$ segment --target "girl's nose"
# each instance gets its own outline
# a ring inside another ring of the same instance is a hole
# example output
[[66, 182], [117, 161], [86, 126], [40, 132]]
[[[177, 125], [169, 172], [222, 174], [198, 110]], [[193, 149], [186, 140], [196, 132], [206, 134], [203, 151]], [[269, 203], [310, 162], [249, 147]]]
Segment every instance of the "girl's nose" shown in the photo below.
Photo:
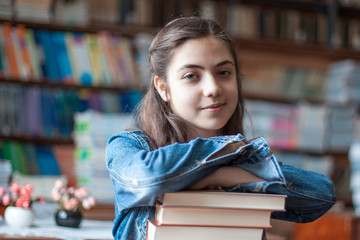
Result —
[[211, 74], [210, 74], [206, 76], [205, 75], [203, 87], [203, 92], [204, 96], [209, 97], [215, 97], [221, 94], [221, 88], [216, 78], [216, 77]]

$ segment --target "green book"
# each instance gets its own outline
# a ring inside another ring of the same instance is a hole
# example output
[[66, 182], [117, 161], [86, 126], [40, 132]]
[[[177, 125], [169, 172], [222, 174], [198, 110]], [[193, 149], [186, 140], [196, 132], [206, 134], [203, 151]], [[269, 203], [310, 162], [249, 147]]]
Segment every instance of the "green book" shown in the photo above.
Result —
[[14, 172], [18, 172], [23, 174], [27, 174], [27, 171], [24, 157], [24, 153], [22, 145], [21, 143], [10, 141], [4, 141], [3, 146], [3, 158], [11, 161], [12, 168]]
[[27, 169], [27, 173], [33, 175], [39, 175], [40, 173], [40, 172], [36, 157], [36, 148], [34, 144], [24, 144], [23, 146], [23, 150], [26, 168]]

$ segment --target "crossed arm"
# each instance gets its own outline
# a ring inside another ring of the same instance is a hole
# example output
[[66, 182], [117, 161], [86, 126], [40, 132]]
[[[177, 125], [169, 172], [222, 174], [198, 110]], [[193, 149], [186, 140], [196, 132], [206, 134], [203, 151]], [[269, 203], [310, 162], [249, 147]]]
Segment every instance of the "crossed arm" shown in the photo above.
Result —
[[[218, 186], [225, 187], [229, 187], [234, 186], [238, 184], [245, 183], [265, 181], [265, 180], [254, 175], [243, 169], [238, 167], [228, 166], [224, 166], [219, 169], [196, 183], [189, 187], [190, 190], [207, 189], [211, 189]], [[244, 145], [244, 142], [240, 141], [242, 142], [237, 142], [229, 145], [217, 153], [212, 156], [211, 159], [215, 158], [219, 156], [228, 154], [229, 153], [234, 152], [240, 147]]]

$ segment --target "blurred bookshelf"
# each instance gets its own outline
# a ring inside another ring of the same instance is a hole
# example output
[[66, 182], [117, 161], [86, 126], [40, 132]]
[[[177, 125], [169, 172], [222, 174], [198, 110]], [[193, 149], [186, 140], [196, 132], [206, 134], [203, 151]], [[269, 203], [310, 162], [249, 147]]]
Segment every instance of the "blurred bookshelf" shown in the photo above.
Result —
[[[290, 118], [283, 120], [266, 114], [268, 121], [288, 125], [297, 133], [301, 131], [298, 118], [294, 118], [288, 111], [298, 114], [302, 111], [326, 118], [335, 111], [323, 108], [329, 106], [346, 109], [351, 108], [358, 109], [358, 99], [347, 99], [337, 102], [326, 95], [326, 90], [333, 63], [349, 59], [355, 62], [360, 61], [360, 6], [357, 1], [277, 0], [273, 1], [259, 0], [198, 0], [194, 1], [156, 0], [109, 0], [100, 2], [96, 0], [80, 1], [45, 1], [40, 7], [38, 2], [34, 0], [32, 9], [42, 9], [41, 15], [38, 10], [24, 11], [24, 3], [20, 0], [1, 2], [0, 21], [1, 33], [5, 25], [12, 32], [18, 32], [19, 28], [28, 31], [67, 35], [73, 38], [80, 36], [106, 36], [112, 39], [126, 39], [130, 57], [125, 59], [133, 70], [128, 74], [128, 82], [114, 81], [108, 70], [106, 82], [104, 76], [80, 81], [79, 75], [68, 78], [60, 77], [53, 77], [52, 72], [42, 72], [46, 61], [38, 62], [38, 70], [42, 73], [36, 78], [31, 75], [16, 76], [0, 67], [0, 125], [4, 117], [15, 120], [24, 114], [26, 99], [18, 103], [19, 114], [9, 118], [15, 112], [9, 108], [16, 96], [24, 96], [31, 91], [45, 99], [48, 95], [63, 107], [69, 105], [75, 108], [58, 112], [58, 118], [66, 125], [54, 127], [43, 134], [30, 134], [20, 128], [14, 131], [7, 129], [0, 131], [0, 142], [11, 141], [26, 143], [69, 146], [75, 149], [76, 145], [74, 138], [74, 113], [93, 109], [105, 113], [129, 113], [137, 103], [146, 87], [149, 74], [144, 71], [147, 67], [147, 49], [152, 36], [171, 19], [180, 16], [197, 15], [215, 19], [233, 36], [238, 50], [239, 61], [244, 83], [244, 95], [248, 102], [261, 105], [266, 102], [275, 111], [279, 111]], [[287, 146], [274, 144], [274, 151], [313, 157], [331, 157], [333, 162], [333, 177], [341, 178], [339, 189], [348, 188], [348, 176], [346, 172], [349, 167], [347, 156], [350, 142], [343, 140], [344, 145], [339, 148], [322, 146], [318, 149], [299, 148], [293, 136], [287, 136], [292, 138], [292, 146]], [[351, 196], [349, 191], [341, 191], [337, 196], [351, 206]], [[294, 84], [301, 74], [305, 75], [301, 89], [308, 89], [307, 93], [299, 91], [300, 85]], [[112, 109], [100, 108], [101, 102], [108, 106], [116, 102], [119, 106]], [[355, 127], [356, 114], [349, 110], [349, 115]], [[346, 129], [347, 133], [354, 139], [355, 129]], [[325, 123], [316, 130], [325, 134]], [[93, 66], [84, 67], [92, 73]], [[1, 47], [1, 55], [8, 51]], [[310, 91], [306, 82], [313, 84]], [[43, 47], [42, 43], [36, 42], [37, 47]], [[279, 75], [270, 81], [275, 72]], [[5, 46], [4, 39], [0, 45]], [[288, 129], [278, 132], [285, 133]], [[272, 132], [265, 128], [266, 133]], [[318, 79], [315, 85], [315, 75]]]

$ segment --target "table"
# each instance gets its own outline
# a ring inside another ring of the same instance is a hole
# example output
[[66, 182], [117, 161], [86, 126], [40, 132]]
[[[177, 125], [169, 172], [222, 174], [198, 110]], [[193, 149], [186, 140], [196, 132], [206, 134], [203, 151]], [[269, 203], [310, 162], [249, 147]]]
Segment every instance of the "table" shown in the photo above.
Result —
[[41, 240], [58, 239], [73, 240], [96, 239], [106, 240], [113, 239], [112, 233], [113, 221], [111, 220], [103, 220], [104, 216], [99, 216], [101, 220], [83, 219], [79, 228], [73, 228], [57, 226], [54, 218], [55, 206], [50, 204], [34, 206], [35, 213], [36, 217], [32, 226], [25, 228], [21, 228], [19, 229], [8, 226], [0, 215], [0, 239], [33, 239]]
[[106, 221], [90, 220], [84, 219], [81, 224], [79, 228], [75, 228], [61, 227], [56, 225], [53, 217], [49, 217], [47, 218], [36, 218], [32, 226], [25, 228], [14, 228], [10, 227], [3, 221], [0, 222], [0, 233], [1, 239], [5, 238], [6, 239], [27, 239], [27, 237], [32, 237], [29, 239], [65, 239], [72, 240], [95, 239], [113, 239], [111, 231], [112, 231], [113, 221]]

